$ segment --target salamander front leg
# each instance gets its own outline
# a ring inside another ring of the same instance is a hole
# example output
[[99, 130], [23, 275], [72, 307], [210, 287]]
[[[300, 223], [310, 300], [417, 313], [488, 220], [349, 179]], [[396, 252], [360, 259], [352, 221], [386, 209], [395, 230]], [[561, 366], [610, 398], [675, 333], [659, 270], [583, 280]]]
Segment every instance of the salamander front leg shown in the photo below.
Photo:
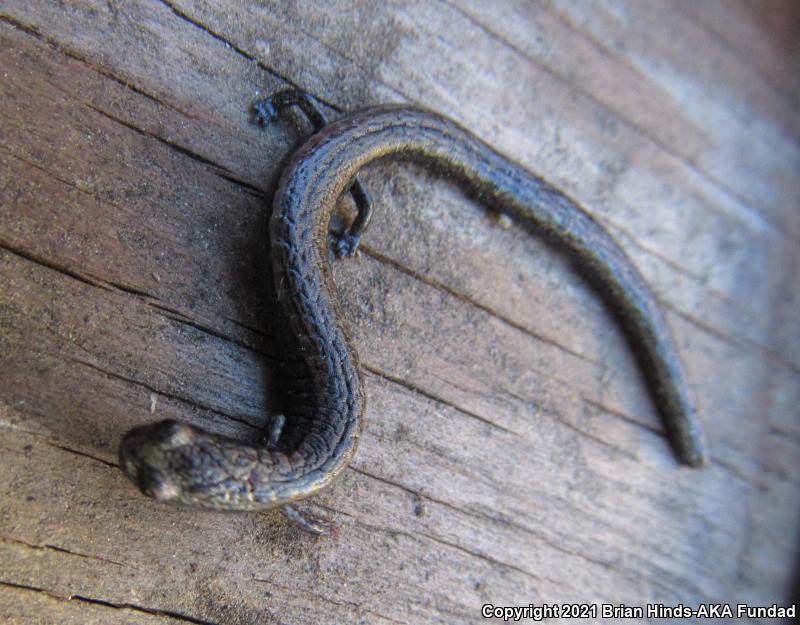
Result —
[[[284, 110], [296, 105], [305, 115], [315, 132], [321, 129], [328, 124], [328, 120], [314, 97], [307, 93], [297, 89], [285, 89], [253, 103], [252, 108], [255, 120], [259, 125], [264, 126], [275, 121]], [[350, 193], [356, 205], [357, 215], [349, 227], [340, 235], [334, 246], [334, 251], [339, 258], [356, 256], [361, 237], [368, 226], [373, 214], [373, 203], [370, 195], [357, 177], [350, 186]]]

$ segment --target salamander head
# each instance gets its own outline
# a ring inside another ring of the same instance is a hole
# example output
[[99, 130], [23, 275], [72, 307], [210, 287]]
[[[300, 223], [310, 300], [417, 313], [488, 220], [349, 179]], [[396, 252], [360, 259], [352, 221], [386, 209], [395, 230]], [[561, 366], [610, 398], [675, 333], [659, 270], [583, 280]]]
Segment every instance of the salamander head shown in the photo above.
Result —
[[[134, 428], [125, 435], [119, 447], [120, 466], [125, 474], [146, 495], [160, 501], [200, 508], [220, 510], [250, 510], [274, 507], [295, 498], [292, 483], [286, 480], [286, 473], [276, 474], [280, 478], [274, 485], [270, 480], [275, 475], [272, 454], [265, 448], [243, 444], [221, 435], [172, 420], [161, 422]], [[284, 454], [281, 468], [287, 465]]]
[[166, 420], [157, 423], [134, 428], [125, 435], [119, 447], [119, 459], [121, 467], [126, 476], [134, 482], [144, 494], [160, 501], [172, 501], [181, 502], [185, 499], [182, 485], [177, 477], [180, 473], [181, 466], [189, 455], [180, 451], [192, 448], [201, 432], [190, 426], [173, 420]]

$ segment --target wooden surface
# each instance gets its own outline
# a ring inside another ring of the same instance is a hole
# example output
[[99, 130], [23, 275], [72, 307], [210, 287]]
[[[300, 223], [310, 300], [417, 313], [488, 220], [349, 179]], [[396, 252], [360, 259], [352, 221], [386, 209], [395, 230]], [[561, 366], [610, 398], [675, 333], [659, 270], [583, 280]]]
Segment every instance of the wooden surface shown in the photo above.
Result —
[[[0, 22], [0, 448], [0, 620], [16, 623], [481, 623], [481, 604], [602, 602], [631, 604], [768, 603], [789, 601], [800, 539], [800, 324], [800, 86], [797, 3], [736, 0], [513, 1], [270, 3], [133, 0], [127, 2], [4, 0]], [[318, 539], [296, 530], [278, 513], [221, 515], [167, 507], [141, 497], [118, 470], [115, 447], [133, 425], [171, 416], [243, 437], [255, 437], [280, 393], [271, 376], [276, 360], [261, 262], [267, 206], [282, 160], [300, 140], [299, 130], [282, 123], [261, 131], [247, 120], [250, 101], [290, 83], [326, 102], [331, 114], [381, 102], [412, 101], [444, 112], [576, 198], [617, 237], [663, 302], [696, 397], [714, 461], [703, 471], [677, 465], [625, 341], [601, 303], [559, 254], [514, 228], [505, 229], [448, 183], [415, 164], [380, 163], [363, 174], [379, 208], [359, 259], [336, 263], [336, 281], [367, 374], [368, 423], [356, 460], [332, 489], [303, 507], [333, 524], [333, 535]]]

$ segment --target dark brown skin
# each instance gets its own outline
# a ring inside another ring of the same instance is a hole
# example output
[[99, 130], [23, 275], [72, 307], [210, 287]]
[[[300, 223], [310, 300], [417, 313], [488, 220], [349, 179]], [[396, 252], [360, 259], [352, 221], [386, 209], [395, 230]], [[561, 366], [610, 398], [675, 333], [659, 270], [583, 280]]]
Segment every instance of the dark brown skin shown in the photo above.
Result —
[[[331, 483], [353, 458], [362, 427], [365, 402], [361, 366], [344, 327], [329, 262], [328, 234], [331, 217], [342, 194], [358, 184], [355, 176], [364, 165], [386, 156], [428, 162], [459, 183], [484, 204], [507, 213], [569, 253], [579, 269], [613, 309], [634, 345], [678, 457], [689, 466], [702, 466], [706, 461], [706, 452], [684, 375], [657, 301], [632, 263], [603, 227], [561, 192], [501, 155], [455, 123], [435, 113], [408, 106], [379, 106], [351, 114], [319, 130], [295, 153], [283, 173], [274, 199], [271, 225], [273, 275], [279, 302], [291, 329], [292, 340], [283, 346], [291, 381], [289, 390], [292, 406], [279, 441], [251, 446], [171, 420], [133, 429], [123, 440], [119, 452], [122, 469], [148, 495], [160, 500], [213, 509], [250, 510], [270, 508], [308, 497]], [[361, 228], [338, 250], [352, 254], [369, 215], [364, 216], [366, 200], [362, 204]], [[282, 96], [299, 98], [297, 92], [283, 92]]]

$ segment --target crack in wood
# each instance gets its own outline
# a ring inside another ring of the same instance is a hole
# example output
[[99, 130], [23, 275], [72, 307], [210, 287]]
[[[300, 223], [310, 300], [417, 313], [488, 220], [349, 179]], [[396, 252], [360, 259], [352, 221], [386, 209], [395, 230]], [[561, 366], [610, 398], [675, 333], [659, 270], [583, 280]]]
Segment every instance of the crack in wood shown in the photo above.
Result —
[[668, 303], [663, 303], [664, 306], [681, 318], [685, 320], [698, 329], [732, 346], [740, 348], [743, 351], [755, 351], [763, 355], [766, 360], [774, 362], [790, 370], [796, 374], [800, 374], [800, 366], [772, 349], [756, 342], [743, 335], [737, 336], [732, 336], [722, 330], [711, 326], [699, 319], [679, 309]]
[[245, 188], [257, 189], [245, 181], [238, 179], [232, 171], [226, 167], [214, 161], [168, 139], [158, 135], [133, 123], [116, 116], [100, 108], [88, 103], [82, 102], [83, 105], [104, 117], [133, 131], [142, 136], [150, 138], [187, 157], [194, 161], [212, 168], [218, 172], [222, 178], [229, 182], [233, 182]]
[[[74, 449], [55, 442], [42, 436], [40, 440], [47, 445], [75, 455], [87, 458], [111, 468], [115, 469], [119, 469], [119, 465], [117, 463], [111, 462], [86, 452]], [[37, 434], [31, 434], [36, 438]]]
[[429, 391], [425, 390], [411, 382], [382, 371], [373, 366], [361, 363], [364, 370], [380, 378], [392, 383], [400, 386], [416, 394], [440, 404], [448, 407], [460, 413], [475, 419], [498, 430], [517, 436], [521, 436], [521, 434], [515, 431], [505, 427], [489, 419], [447, 400]]
[[129, 563], [123, 563], [107, 558], [82, 553], [52, 544], [39, 544], [31, 543], [21, 539], [0, 533], [0, 540], [23, 546], [34, 550], [47, 551], [52, 551], [90, 560], [109, 563], [121, 567], [138, 569]]
[[[584, 430], [567, 420], [562, 419], [558, 421], [572, 431], [593, 441], [606, 448], [610, 449], [615, 453], [637, 462], [642, 460], [635, 454], [598, 436]], [[666, 437], [662, 433], [661, 438]]]
[[[68, 453], [86, 458], [116, 470], [119, 469], [119, 465], [89, 453], [71, 448], [58, 443], [40, 433], [23, 428], [16, 424], [0, 419], [0, 428], [6, 428], [27, 435], [48, 446]], [[18, 412], [35, 414], [38, 416], [44, 416], [24, 408], [17, 408]]]
[[108, 291], [112, 290], [107, 285], [93, 278], [88, 274], [73, 269], [19, 248], [0, 238], [0, 249], [23, 259], [72, 278], [92, 287], [101, 288]]
[[83, 603], [95, 605], [117, 610], [128, 610], [153, 616], [167, 617], [196, 625], [222, 625], [219, 623], [187, 615], [176, 611], [158, 608], [152, 608], [127, 602], [114, 602], [102, 599], [94, 598], [78, 594], [70, 594], [66, 595], [43, 588], [30, 585], [17, 583], [4, 580], [0, 580], [0, 586], [3, 586], [20, 590], [42, 593], [54, 599], [61, 601], [77, 601]]
[[254, 430], [254, 435], [262, 430], [260, 427], [250, 422], [244, 417], [225, 412], [207, 405], [191, 398], [175, 394], [158, 388], [146, 383], [103, 368], [96, 364], [74, 357], [70, 357], [69, 360], [75, 363], [86, 367], [101, 373], [107, 376], [145, 389], [160, 396], [174, 400], [186, 405], [206, 411], [245, 426]]
[[273, 362], [276, 357], [274, 353], [269, 352], [259, 349], [252, 344], [236, 337], [225, 334], [199, 321], [195, 318], [188, 316], [185, 312], [177, 310], [167, 306], [163, 306], [153, 303], [153, 307], [157, 309], [157, 313], [161, 316], [174, 322], [197, 330], [205, 334], [226, 342], [230, 343], [264, 357]]
[[398, 271], [415, 279], [437, 290], [444, 292], [458, 300], [482, 311], [501, 322], [542, 342], [555, 347], [575, 357], [587, 362], [597, 364], [596, 361], [560, 343], [554, 339], [541, 335], [486, 305], [477, 301], [468, 295], [452, 288], [434, 278], [413, 269], [367, 245], [362, 243], [359, 249], [363, 254], [391, 267]]
[[119, 291], [135, 296], [155, 301], [159, 300], [158, 297], [140, 288], [102, 278], [87, 272], [82, 272], [25, 250], [0, 238], [0, 249], [23, 259], [77, 280], [87, 285], [105, 290], [110, 292]]
[[224, 172], [215, 170], [214, 173], [219, 177], [231, 183], [240, 187], [250, 196], [262, 201], [266, 202], [268, 201], [268, 197], [265, 191], [256, 186], [249, 183], [237, 177]]
[[60, 177], [54, 172], [33, 161], [27, 159], [10, 151], [4, 146], [0, 145], [0, 150], [2, 150], [11, 157], [51, 178], [75, 191], [88, 196], [100, 203], [118, 210], [123, 210], [123, 207], [108, 200], [77, 184], [73, 181]]
[[611, 408], [598, 401], [584, 395], [580, 395], [580, 400], [604, 413], [618, 418], [630, 424], [656, 435], [661, 438], [666, 438], [666, 432], [659, 428], [643, 421], [641, 421], [635, 417], [620, 410]]
[[[181, 11], [170, 2], [166, 0], [157, 0], [170, 10], [174, 15], [202, 31], [238, 54], [245, 59], [256, 64], [259, 67], [288, 85], [302, 90], [304, 88], [273, 68], [267, 65], [244, 49], [212, 30], [201, 22], [197, 21], [187, 14]], [[314, 93], [314, 97], [327, 106], [334, 110], [341, 112], [341, 108]]]
[[[557, 551], [618, 572], [623, 572], [609, 562], [596, 559], [577, 551], [572, 550], [550, 539], [540, 532], [515, 521], [506, 514], [493, 509], [496, 515], [488, 514], [484, 511], [460, 506], [411, 488], [388, 478], [376, 475], [365, 470], [357, 468], [351, 465], [348, 469], [366, 477], [399, 489], [416, 497], [441, 506], [459, 514], [465, 515], [476, 519], [511, 528], [531, 536]], [[335, 509], [335, 513], [343, 513]], [[355, 522], [360, 522], [357, 518]], [[427, 534], [422, 534], [428, 538]]]
[[157, 104], [168, 108], [189, 119], [193, 119], [193, 116], [168, 102], [132, 83], [117, 76], [103, 67], [95, 63], [54, 39], [42, 33], [32, 25], [26, 24], [8, 14], [2, 14], [0, 18], [0, 22], [4, 22], [17, 29], [39, 40], [54, 51], [62, 54], [80, 63], [99, 75], [113, 81], [131, 91], [148, 99]]
[[557, 586], [563, 586], [563, 582], [542, 575], [538, 575], [519, 566], [489, 556], [427, 533], [420, 531], [415, 533], [400, 529], [376, 526], [359, 519], [359, 525], [371, 531], [376, 531], [391, 536], [403, 536], [415, 542], [423, 542], [427, 540], [486, 562], [492, 566], [516, 572], [526, 577], [539, 582], [547, 581]]
[[[159, 297], [140, 288], [97, 277], [92, 274], [75, 270], [63, 264], [57, 263], [22, 249], [0, 238], [0, 249], [25, 260], [67, 276], [93, 287], [100, 288], [109, 292], [122, 292], [141, 299], [146, 305], [153, 308], [157, 314], [174, 322], [191, 327], [208, 335], [263, 356], [270, 360], [275, 358], [274, 354], [259, 349], [250, 343], [231, 335], [227, 335], [210, 327], [196, 320], [177, 308], [172, 307], [161, 301]], [[247, 325], [236, 322], [239, 326], [250, 329]], [[262, 337], [271, 338], [267, 334], [259, 333]], [[221, 318], [231, 320], [225, 316]]]
[[[666, 433], [646, 423], [639, 421], [633, 417], [619, 410], [606, 406], [599, 402], [585, 396], [581, 396], [581, 400], [587, 404], [606, 414], [617, 417], [628, 423], [635, 425], [661, 438], [666, 439]], [[740, 468], [715, 454], [711, 454], [711, 464], [718, 465], [731, 473], [738, 478], [746, 482], [757, 486], [760, 488], [765, 488], [765, 482], [747, 474]]]

